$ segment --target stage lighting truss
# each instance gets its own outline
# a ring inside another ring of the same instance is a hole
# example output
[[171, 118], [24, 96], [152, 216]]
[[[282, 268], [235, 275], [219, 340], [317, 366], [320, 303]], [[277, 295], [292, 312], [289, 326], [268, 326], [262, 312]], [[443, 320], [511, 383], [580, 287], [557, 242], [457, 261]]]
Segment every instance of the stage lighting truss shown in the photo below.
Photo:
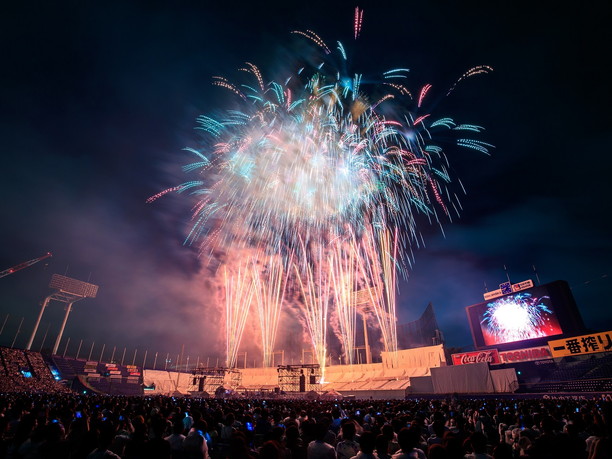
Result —
[[241, 373], [237, 368], [217, 367], [200, 367], [192, 371], [191, 383], [189, 389], [190, 392], [199, 392], [204, 391], [210, 394], [214, 394], [219, 387], [223, 387], [226, 389], [235, 389], [241, 385]]
[[299, 365], [280, 365], [277, 367], [278, 377], [278, 386], [282, 392], [301, 392], [320, 391], [321, 372], [319, 364], [301, 364]]

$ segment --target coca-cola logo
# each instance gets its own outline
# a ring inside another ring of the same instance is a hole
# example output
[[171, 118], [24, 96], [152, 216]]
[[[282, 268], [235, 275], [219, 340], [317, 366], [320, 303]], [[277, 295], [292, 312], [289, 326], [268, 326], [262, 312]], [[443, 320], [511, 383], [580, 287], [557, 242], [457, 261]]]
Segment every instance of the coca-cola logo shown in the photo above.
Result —
[[480, 363], [484, 362], [491, 363], [493, 362], [493, 352], [480, 352], [473, 354], [464, 354], [461, 359], [461, 363], [463, 364]]
[[499, 363], [499, 359], [497, 349], [492, 349], [494, 350], [489, 350], [459, 354], [453, 354], [453, 364], [458, 365], [480, 363], [490, 363], [495, 364]]

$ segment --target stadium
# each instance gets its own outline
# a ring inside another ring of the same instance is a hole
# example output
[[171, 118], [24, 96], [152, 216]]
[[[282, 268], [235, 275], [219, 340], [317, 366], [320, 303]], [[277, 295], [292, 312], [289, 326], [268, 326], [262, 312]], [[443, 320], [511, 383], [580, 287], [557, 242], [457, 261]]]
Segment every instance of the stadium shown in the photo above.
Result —
[[[605, 457], [609, 443], [599, 439], [608, 423], [596, 429], [593, 414], [612, 407], [612, 331], [587, 332], [567, 282], [561, 281], [535, 286], [532, 281], [501, 284], [499, 290], [485, 293], [484, 301], [464, 308], [472, 330], [475, 351], [451, 354], [445, 345], [431, 303], [417, 321], [398, 326], [401, 348], [393, 355], [384, 351], [372, 356], [365, 327], [363, 352], [365, 363], [327, 366], [324, 381], [318, 363], [279, 364], [275, 367], [245, 367], [231, 367], [181, 364], [180, 354], [174, 368], [156, 366], [157, 354], [151, 366], [136, 364], [136, 353], [131, 361], [113, 350], [109, 360], [92, 359], [93, 346], [86, 358], [78, 354], [71, 356], [59, 351], [72, 303], [97, 296], [97, 286], [55, 274], [49, 284], [53, 290], [44, 301], [27, 347], [35, 341], [38, 325], [50, 300], [68, 304], [52, 353], [1, 346], [0, 392], [5, 403], [34, 403], [34, 412], [41, 401], [63, 400], [74, 408], [48, 412], [56, 423], [70, 425], [71, 433], [82, 419], [89, 419], [99, 441], [89, 443], [86, 449], [118, 453], [118, 457], [191, 457], [190, 435], [197, 437], [194, 457], [237, 458], [249, 451], [262, 457], [276, 458], [284, 448], [309, 458], [318, 441], [339, 452], [351, 442], [353, 453], [375, 450], [373, 432], [378, 434], [377, 452], [426, 451], [431, 458], [437, 445], [452, 454], [508, 449], [535, 457], [546, 457], [551, 451], [564, 458], [568, 447], [572, 455], [593, 453], [592, 457]], [[592, 444], [574, 442], [564, 433], [555, 434], [565, 446], [542, 444], [548, 423], [561, 416], [575, 416], [575, 423], [594, 433]], [[153, 408], [147, 420], [155, 431], [146, 443], [133, 444], [138, 428], [125, 420], [139, 412], [130, 411], [141, 405]], [[86, 457], [64, 440], [43, 440], [37, 454], [43, 454], [48, 449], [61, 457]], [[3, 451], [10, 458], [11, 447], [28, 445], [10, 434], [4, 436]], [[425, 432], [410, 442], [402, 437], [421, 423]], [[302, 443], [284, 436], [285, 428], [300, 428]], [[164, 438], [163, 449], [154, 453], [147, 449]], [[461, 447], [456, 444], [455, 436], [466, 439]], [[223, 439], [225, 426], [233, 433]], [[383, 440], [386, 425], [391, 436]], [[128, 430], [122, 438], [117, 429]], [[501, 319], [492, 317], [502, 309]], [[211, 417], [213, 408], [219, 417]]]
[[598, 459], [612, 457], [612, 323], [607, 305], [611, 218], [603, 205], [609, 194], [609, 84], [605, 62], [609, 8], [594, 4], [573, 8], [479, 2], [394, 2], [365, 11], [358, 5], [303, 3], [138, 3], [7, 5], [3, 18], [6, 70], [0, 76], [6, 116], [0, 124], [3, 153], [0, 270], [0, 321], [0, 458], [139, 459], [474, 459], [561, 458]]
[[[316, 361], [314, 349], [303, 350], [301, 363], [284, 362], [284, 350], [275, 351], [276, 364], [267, 367], [248, 365], [246, 353], [232, 367], [220, 365], [218, 358], [212, 366], [209, 357], [190, 361], [180, 354], [168, 366], [169, 354], [166, 359], [150, 356], [127, 356], [113, 349], [112, 354], [100, 352], [106, 359], [92, 360], [93, 347], [88, 351], [79, 346], [75, 355], [67, 354], [68, 342], [62, 337], [73, 303], [96, 296], [98, 286], [55, 274], [49, 285], [53, 291], [44, 300], [26, 349], [2, 348], [2, 387], [7, 391], [61, 386], [63, 391], [116, 395], [204, 397], [316, 399], [377, 399], [386, 400], [425, 396], [444, 397], [461, 394], [502, 394], [507, 395], [532, 394], [605, 394], [612, 391], [612, 331], [587, 331], [567, 282], [559, 281], [537, 286], [530, 280], [514, 284], [508, 282], [501, 284], [499, 290], [485, 293], [483, 301], [465, 308], [473, 339], [473, 351], [452, 354], [445, 344], [431, 303], [417, 321], [397, 326], [400, 349], [396, 352], [372, 351], [364, 313], [363, 330], [363, 346], [356, 346], [355, 363], [335, 365], [329, 361], [323, 378], [321, 365]], [[52, 352], [43, 354], [31, 350], [45, 309], [51, 300], [68, 304]]]

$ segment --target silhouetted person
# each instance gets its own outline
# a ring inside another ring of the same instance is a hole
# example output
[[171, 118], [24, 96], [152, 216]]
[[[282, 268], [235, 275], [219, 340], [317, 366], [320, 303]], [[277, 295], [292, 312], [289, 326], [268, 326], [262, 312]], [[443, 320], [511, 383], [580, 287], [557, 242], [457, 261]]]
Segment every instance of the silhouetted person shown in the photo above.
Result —
[[427, 455], [428, 459], [448, 459], [448, 454], [445, 448], [440, 444], [431, 444], [433, 445], [429, 446]]
[[259, 459], [283, 459], [284, 456], [281, 453], [280, 445], [275, 441], [271, 440], [265, 442], [259, 450]]
[[379, 459], [390, 459], [391, 455], [389, 453], [389, 441], [387, 437], [383, 434], [379, 434], [376, 438], [376, 442], [375, 449]]
[[328, 428], [322, 424], [314, 424], [314, 431], [315, 439], [311, 442], [309, 444], [307, 448], [307, 459], [336, 459], [336, 453], [333, 447], [324, 441]]
[[418, 447], [420, 444], [420, 428], [416, 427], [412, 427], [410, 428], [402, 428], [398, 434], [398, 441], [400, 449], [393, 457], [393, 459], [426, 459], [425, 453]]
[[114, 430], [112, 425], [108, 423], [104, 423], [100, 426], [100, 430], [98, 440], [98, 447], [87, 456], [87, 459], [121, 459], [120, 456], [112, 452], [109, 448], [113, 441], [114, 435]]
[[374, 452], [376, 444], [376, 435], [372, 432], [366, 431], [361, 434], [358, 441], [361, 451], [350, 459], [379, 459], [377, 455]]
[[356, 428], [355, 424], [352, 420], [348, 420], [341, 423], [342, 440], [337, 443], [336, 448], [336, 454], [338, 459], [349, 459], [357, 454], [360, 449], [359, 443], [355, 440], [356, 432]]
[[144, 451], [146, 459], [171, 459], [172, 452], [170, 443], [163, 438], [166, 429], [167, 421], [160, 417], [152, 419], [152, 429], [153, 437], [145, 445]]
[[487, 439], [484, 433], [478, 431], [471, 434], [467, 441], [470, 446], [472, 450], [472, 453], [465, 455], [465, 459], [492, 459], [492, 457], [487, 454]]
[[505, 442], [497, 444], [493, 451], [493, 459], [513, 459], [513, 450], [511, 445]]

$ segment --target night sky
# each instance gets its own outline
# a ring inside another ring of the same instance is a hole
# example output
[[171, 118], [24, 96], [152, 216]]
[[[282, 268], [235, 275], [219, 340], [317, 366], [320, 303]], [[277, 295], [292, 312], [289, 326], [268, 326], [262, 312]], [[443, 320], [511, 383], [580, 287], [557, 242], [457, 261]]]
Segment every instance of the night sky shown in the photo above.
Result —
[[[290, 30], [312, 29], [330, 43], [340, 40], [353, 50], [355, 71], [374, 75], [395, 67], [410, 67], [409, 87], [417, 90], [426, 82], [442, 95], [464, 71], [475, 65], [488, 64], [496, 71], [465, 80], [450, 97], [441, 99], [436, 113], [487, 127], [479, 138], [496, 146], [490, 157], [469, 149], [446, 148], [454, 173], [466, 187], [461, 218], [444, 223], [444, 236], [437, 226], [420, 225], [427, 247], [418, 249], [408, 280], [400, 285], [398, 313], [401, 322], [415, 320], [431, 301], [449, 346], [472, 345], [464, 307], [482, 301], [483, 289], [495, 290], [508, 274], [513, 282], [535, 279], [534, 264], [542, 283], [563, 279], [569, 282], [588, 329], [612, 330], [610, 299], [612, 130], [610, 126], [611, 9], [605, 1], [561, 6], [561, 2], [432, 1], [359, 3], [365, 11], [362, 35], [356, 43], [352, 38], [353, 4], [341, 2], [234, 3], [212, 2], [4, 2], [0, 16], [1, 69], [0, 74], [0, 213], [0, 270], [52, 251], [54, 258], [0, 279], [0, 327], [9, 313], [0, 344], [11, 345], [22, 316], [24, 324], [15, 344], [24, 347], [53, 272], [101, 285], [98, 298], [77, 303], [63, 336], [72, 338], [68, 353], [73, 355], [79, 340], [99, 346], [177, 353], [183, 344], [188, 355], [223, 355], [224, 343], [215, 338], [220, 326], [206, 274], [194, 248], [182, 245], [189, 223], [190, 201], [173, 195], [146, 205], [146, 198], [185, 179], [180, 167], [191, 159], [181, 148], [199, 145], [194, 118], [225, 108], [233, 99], [229, 93], [210, 84], [213, 74], [234, 79], [244, 61], [254, 62], [273, 79], [290, 47]], [[53, 344], [64, 306], [53, 302], [42, 320], [34, 350], [42, 346], [42, 335], [49, 330], [45, 348]]]

